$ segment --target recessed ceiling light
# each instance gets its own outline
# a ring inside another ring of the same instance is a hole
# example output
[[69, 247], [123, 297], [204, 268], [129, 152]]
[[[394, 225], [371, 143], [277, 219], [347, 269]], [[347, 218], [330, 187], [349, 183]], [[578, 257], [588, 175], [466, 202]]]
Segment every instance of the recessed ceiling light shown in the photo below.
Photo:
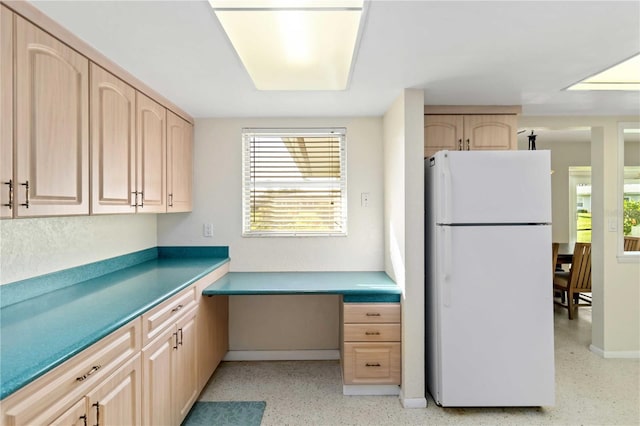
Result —
[[258, 90], [343, 90], [347, 88], [361, 29], [364, 1], [358, 0], [209, 0], [219, 21]]
[[640, 53], [599, 73], [585, 79], [567, 88], [567, 90], [618, 90], [635, 91], [640, 90]]

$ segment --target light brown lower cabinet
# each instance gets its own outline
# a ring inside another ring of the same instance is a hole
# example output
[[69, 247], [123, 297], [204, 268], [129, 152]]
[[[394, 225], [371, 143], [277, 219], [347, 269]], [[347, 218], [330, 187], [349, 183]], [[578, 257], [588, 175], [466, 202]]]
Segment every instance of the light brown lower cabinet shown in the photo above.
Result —
[[344, 385], [399, 385], [401, 381], [401, 320], [399, 303], [344, 303], [342, 307], [341, 336], [341, 353], [343, 380]]
[[100, 384], [61, 415], [49, 424], [54, 425], [67, 426], [102, 425], [141, 425], [141, 415], [139, 405], [141, 391], [141, 379], [140, 356], [138, 354], [121, 367], [111, 376]]
[[197, 316], [197, 309], [193, 309], [177, 319], [177, 322], [142, 350], [143, 358], [144, 391], [143, 400], [143, 423], [150, 425], [176, 425], [180, 424], [189, 411], [199, 394], [198, 381], [196, 320]]
[[113, 375], [101, 383], [87, 395], [88, 413], [88, 424], [95, 425], [115, 426], [126, 425], [141, 425], [141, 417], [140, 403], [141, 393], [141, 372], [140, 355], [137, 354], [116, 371]]

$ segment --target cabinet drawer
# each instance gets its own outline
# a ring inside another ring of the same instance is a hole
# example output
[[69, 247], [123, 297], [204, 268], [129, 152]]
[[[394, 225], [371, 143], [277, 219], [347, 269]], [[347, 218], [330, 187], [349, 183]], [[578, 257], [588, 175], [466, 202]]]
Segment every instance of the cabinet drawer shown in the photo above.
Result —
[[401, 367], [401, 347], [399, 342], [394, 343], [344, 343], [344, 360], [343, 364], [344, 372], [344, 384], [400, 384]]
[[139, 317], [106, 337], [71, 359], [2, 401], [3, 415], [3, 424], [20, 425], [49, 424], [73, 406], [87, 390], [103, 380], [130, 358], [141, 350], [140, 329], [141, 325]]
[[344, 324], [344, 341], [349, 342], [375, 341], [400, 342], [400, 324], [380, 324], [375, 323], [371, 324]]
[[400, 304], [396, 303], [361, 304], [360, 304], [348, 304], [344, 303], [344, 323], [400, 323]]
[[164, 331], [166, 328], [175, 323], [176, 319], [196, 305], [196, 290], [195, 286], [191, 286], [141, 316], [142, 317], [143, 333], [143, 338], [142, 345], [144, 346]]

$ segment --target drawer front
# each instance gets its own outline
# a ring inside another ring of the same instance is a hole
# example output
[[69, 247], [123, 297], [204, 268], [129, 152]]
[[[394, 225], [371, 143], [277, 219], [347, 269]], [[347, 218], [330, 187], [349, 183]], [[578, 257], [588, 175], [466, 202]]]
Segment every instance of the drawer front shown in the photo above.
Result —
[[356, 304], [352, 303], [348, 304], [344, 303], [344, 323], [400, 323], [400, 303]]
[[399, 342], [394, 343], [344, 343], [344, 369], [343, 374], [344, 380], [344, 384], [400, 384], [401, 366], [401, 347]]
[[49, 424], [75, 404], [91, 388], [102, 381], [123, 364], [128, 359], [141, 350], [141, 340], [140, 335], [141, 323], [139, 317], [61, 365], [2, 401], [3, 415], [2, 424], [22, 425]]
[[143, 331], [143, 338], [142, 345], [144, 346], [160, 334], [167, 328], [173, 324], [184, 313], [196, 305], [196, 286], [191, 286], [141, 316], [142, 317]]
[[399, 342], [401, 335], [400, 324], [383, 324], [373, 323], [371, 324], [344, 324], [344, 341], [349, 342], [366, 342], [370, 341], [393, 342]]

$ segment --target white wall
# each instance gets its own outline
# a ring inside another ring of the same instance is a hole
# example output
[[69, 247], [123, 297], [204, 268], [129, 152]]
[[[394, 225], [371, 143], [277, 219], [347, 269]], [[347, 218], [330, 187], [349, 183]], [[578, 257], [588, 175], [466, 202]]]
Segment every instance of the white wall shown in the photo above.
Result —
[[[570, 241], [569, 187], [569, 167], [578, 166], [590, 166], [591, 162], [591, 158], [590, 141], [578, 142], [560, 141], [554, 140], [551, 131], [549, 136], [535, 142], [538, 150], [551, 150], [551, 168], [554, 172], [551, 177], [552, 189], [552, 238], [554, 242], [567, 243]], [[527, 142], [520, 142], [517, 149], [527, 150]]]
[[620, 240], [619, 231], [610, 231], [608, 225], [610, 219], [617, 223], [618, 212], [622, 208], [618, 204], [618, 172], [618, 122], [637, 121], [637, 117], [561, 117], [557, 116], [537, 117], [520, 117], [519, 125], [526, 127], [547, 127], [555, 129], [591, 126], [592, 206], [592, 280], [593, 298], [592, 321], [592, 349], [602, 355], [613, 357], [640, 356], [640, 288], [638, 284], [640, 275], [640, 261], [628, 262], [617, 257]]
[[144, 215], [120, 215], [64, 217], [0, 220], [0, 283], [4, 284], [137, 251], [157, 246], [156, 214]]
[[[193, 213], [158, 216], [158, 245], [229, 245], [232, 271], [262, 271], [383, 270], [383, 211], [382, 118], [342, 118], [303, 119], [227, 118], [197, 119], [195, 123], [194, 148], [194, 196]], [[345, 127], [347, 132], [348, 237], [312, 237], [242, 238], [242, 148], [241, 131], [243, 127], [273, 128], [328, 127]], [[311, 297], [297, 296], [277, 296], [259, 299], [243, 296], [230, 298], [230, 350], [338, 349], [338, 298], [334, 296]], [[213, 223], [214, 237], [205, 239], [202, 235], [203, 223]], [[361, 192], [370, 192], [369, 207], [360, 207]], [[290, 304], [295, 300], [296, 306]]]
[[424, 313], [424, 170], [423, 155], [424, 133], [424, 91], [407, 89], [397, 98], [383, 117], [384, 147], [385, 245], [385, 269], [396, 281], [403, 291], [402, 298], [402, 389], [400, 398], [405, 407], [426, 407], [424, 358], [425, 354]]

